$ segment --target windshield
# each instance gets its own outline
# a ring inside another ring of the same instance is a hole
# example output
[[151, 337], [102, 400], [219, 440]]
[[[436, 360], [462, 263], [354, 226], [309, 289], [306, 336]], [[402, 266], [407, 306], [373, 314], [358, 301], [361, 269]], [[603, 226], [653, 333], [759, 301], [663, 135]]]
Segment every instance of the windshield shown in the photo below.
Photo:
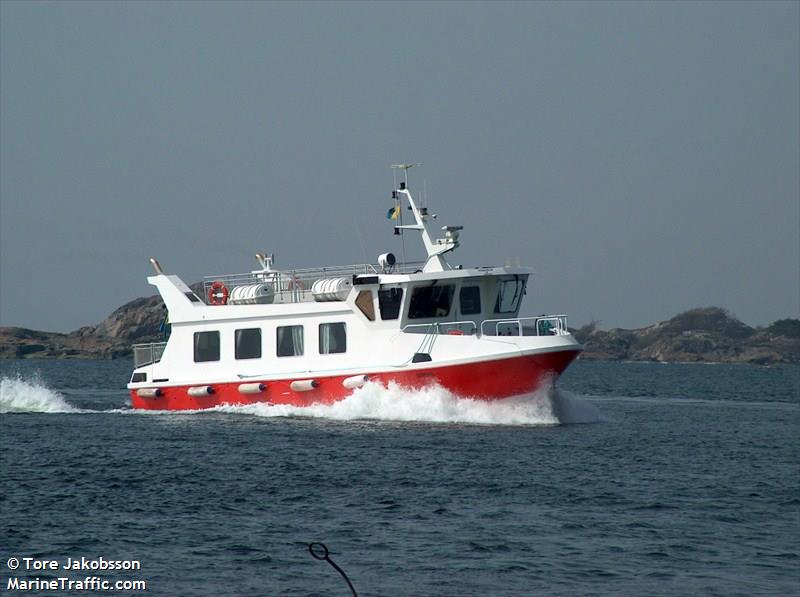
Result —
[[409, 307], [408, 316], [411, 319], [421, 319], [439, 317], [443, 317], [449, 315], [455, 288], [454, 284], [446, 284], [442, 285], [437, 285], [421, 286], [414, 288], [411, 298]]
[[516, 275], [508, 278], [499, 278], [497, 284], [498, 289], [494, 312], [500, 314], [514, 313], [518, 310], [523, 293], [525, 284], [525, 280]]

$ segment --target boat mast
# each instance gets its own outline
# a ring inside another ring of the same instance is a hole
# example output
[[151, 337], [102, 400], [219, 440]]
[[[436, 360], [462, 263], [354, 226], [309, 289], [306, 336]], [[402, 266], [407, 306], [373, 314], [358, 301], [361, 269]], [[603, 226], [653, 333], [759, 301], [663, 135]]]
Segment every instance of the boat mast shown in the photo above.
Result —
[[436, 218], [436, 214], [429, 215], [427, 208], [418, 207], [408, 188], [408, 169], [418, 164], [397, 164], [391, 166], [396, 169], [402, 169], [404, 174], [404, 181], [400, 183], [400, 188], [395, 191], [398, 198], [404, 196], [408, 201], [417, 224], [407, 225], [399, 225], [395, 227], [396, 232], [405, 229], [416, 230], [420, 231], [427, 254], [427, 259], [423, 271], [428, 272], [444, 271], [451, 268], [442, 255], [459, 247], [459, 232], [464, 226], [443, 226], [442, 228], [445, 232], [444, 238], [432, 239], [429, 227], [429, 220]]

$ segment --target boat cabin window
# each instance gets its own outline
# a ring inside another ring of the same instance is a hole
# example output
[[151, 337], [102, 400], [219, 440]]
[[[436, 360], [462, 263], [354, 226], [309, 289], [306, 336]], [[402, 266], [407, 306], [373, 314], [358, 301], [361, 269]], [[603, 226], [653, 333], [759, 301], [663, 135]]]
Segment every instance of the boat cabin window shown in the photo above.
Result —
[[304, 354], [303, 325], [296, 325], [294, 326], [281, 326], [277, 327], [277, 357], [299, 356]]
[[481, 313], [480, 288], [477, 286], [469, 286], [467, 287], [461, 287], [459, 295], [460, 309], [461, 315], [471, 315]]
[[218, 331], [207, 331], [205, 332], [194, 332], [194, 362], [200, 362], [220, 361], [220, 335]]
[[323, 354], [346, 353], [346, 325], [342, 322], [335, 323], [324, 323], [319, 325], [319, 353]]
[[373, 301], [372, 290], [361, 290], [359, 293], [355, 301], [356, 305], [362, 313], [366, 316], [369, 321], [375, 321], [374, 305]]
[[499, 314], [508, 313], [514, 313], [518, 310], [523, 293], [525, 284], [525, 280], [517, 276], [506, 278], [498, 278], [497, 287], [498, 291], [495, 305], [494, 312]]
[[382, 320], [393, 320], [398, 319], [403, 296], [403, 288], [389, 288], [379, 290], [378, 294], [380, 315]]
[[262, 354], [261, 335], [261, 330], [258, 328], [251, 328], [247, 329], [239, 329], [235, 330], [235, 359], [249, 359], [260, 358]]
[[408, 315], [409, 319], [421, 319], [447, 316], [450, 312], [455, 286], [451, 284], [440, 285], [418, 286], [413, 291], [410, 302]]

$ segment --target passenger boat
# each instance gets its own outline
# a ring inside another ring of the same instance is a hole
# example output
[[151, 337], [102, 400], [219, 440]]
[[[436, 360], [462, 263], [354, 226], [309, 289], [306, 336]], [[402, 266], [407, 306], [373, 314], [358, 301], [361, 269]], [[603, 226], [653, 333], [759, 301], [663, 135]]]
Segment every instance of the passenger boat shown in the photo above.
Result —
[[[450, 265], [445, 256], [458, 248], [462, 226], [443, 226], [438, 238], [433, 224], [437, 216], [418, 204], [408, 186], [408, 164], [399, 166], [402, 180], [391, 194], [394, 204], [387, 215], [397, 235], [420, 233], [427, 257], [423, 262], [399, 262], [391, 252], [380, 255], [376, 264], [285, 270], [275, 269], [273, 255], [255, 254], [260, 267], [245, 274], [206, 277], [202, 294], [196, 293], [176, 275], [165, 274], [156, 259], [150, 260], [157, 274], [147, 280], [158, 289], [167, 309], [171, 330], [167, 342], [133, 346], [134, 370], [128, 385], [133, 409], [202, 409], [223, 405], [262, 403], [304, 406], [341, 400], [368, 382], [417, 388], [436, 383], [461, 397], [495, 400], [528, 393], [557, 378], [583, 348], [569, 332], [566, 315], [518, 316], [532, 270], [520, 267], [467, 267]], [[403, 212], [410, 212], [411, 223], [403, 224]]]

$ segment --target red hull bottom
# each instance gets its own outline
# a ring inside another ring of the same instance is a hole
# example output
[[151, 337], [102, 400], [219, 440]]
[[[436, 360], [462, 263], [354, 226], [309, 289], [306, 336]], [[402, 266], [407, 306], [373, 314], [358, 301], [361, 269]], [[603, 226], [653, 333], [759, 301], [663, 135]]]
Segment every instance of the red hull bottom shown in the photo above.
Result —
[[[529, 355], [498, 360], [405, 371], [394, 371], [369, 374], [369, 380], [387, 385], [390, 381], [405, 387], [418, 388], [430, 385], [439, 385], [459, 396], [488, 400], [501, 399], [534, 391], [545, 381], [556, 378], [578, 356], [578, 351], [568, 351]], [[327, 404], [344, 399], [354, 391], [343, 386], [343, 380], [350, 376], [314, 377], [320, 386], [308, 391], [294, 391], [289, 385], [298, 378], [282, 380], [264, 381], [254, 378], [240, 381], [210, 384], [213, 388], [213, 394], [192, 397], [188, 393], [189, 386], [162, 387], [160, 396], [140, 397], [135, 389], [130, 391], [132, 407], [136, 409], [161, 410], [194, 410], [211, 408], [222, 405], [243, 405], [261, 403], [302, 407], [320, 403]], [[258, 383], [260, 380], [267, 387], [259, 394], [241, 394], [238, 386], [243, 383]]]

